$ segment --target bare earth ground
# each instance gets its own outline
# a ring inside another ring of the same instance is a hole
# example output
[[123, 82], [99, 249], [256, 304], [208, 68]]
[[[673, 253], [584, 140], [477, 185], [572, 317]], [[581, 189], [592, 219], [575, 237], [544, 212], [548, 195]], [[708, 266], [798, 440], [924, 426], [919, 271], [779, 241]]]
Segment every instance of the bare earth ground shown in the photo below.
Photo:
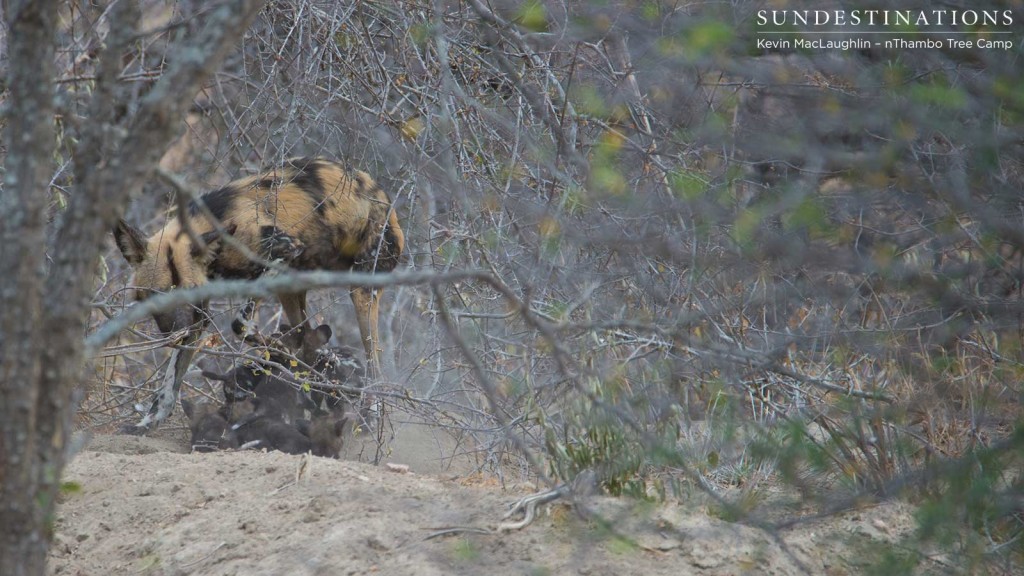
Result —
[[[444, 443], [419, 425], [400, 429], [394, 452], [386, 461], [410, 465], [411, 473], [397, 473], [362, 462], [249, 451], [188, 455], [183, 433], [175, 432], [154, 438], [97, 435], [71, 463], [63, 480], [77, 486], [65, 492], [56, 523], [57, 533], [50, 560], [50, 574], [91, 575], [124, 574], [181, 575], [325, 575], [374, 574], [397, 575], [486, 574], [490, 576], [545, 574], [615, 575], [856, 574], [878, 558], [878, 550], [912, 529], [909, 507], [896, 502], [801, 526], [782, 533], [781, 543], [759, 529], [714, 519], [697, 505], [666, 504], [638, 506], [635, 502], [599, 497], [588, 503], [629, 539], [615, 538], [595, 520], [583, 520], [566, 506], [555, 503], [531, 525], [520, 531], [498, 534], [463, 532], [427, 539], [433, 532], [452, 527], [494, 528], [510, 504], [525, 494], [525, 490], [501, 490], [464, 474], [472, 469], [468, 462], [446, 462], [435, 457]], [[359, 449], [360, 441], [351, 441], [350, 456]]]

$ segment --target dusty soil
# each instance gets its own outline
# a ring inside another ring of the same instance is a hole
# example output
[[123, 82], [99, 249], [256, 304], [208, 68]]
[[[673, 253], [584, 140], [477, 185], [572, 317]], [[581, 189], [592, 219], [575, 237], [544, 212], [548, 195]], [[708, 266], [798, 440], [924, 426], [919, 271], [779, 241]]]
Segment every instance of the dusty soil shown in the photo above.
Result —
[[[63, 481], [70, 483], [58, 512], [56, 541], [50, 559], [50, 574], [91, 575], [126, 574], [185, 575], [489, 574], [494, 576], [530, 574], [623, 575], [856, 574], [878, 559], [880, 552], [913, 526], [907, 507], [896, 502], [789, 529], [776, 538], [756, 528], [715, 519], [701, 506], [679, 504], [644, 505], [598, 496], [586, 504], [610, 522], [613, 531], [593, 519], [584, 520], [564, 504], [553, 504], [531, 525], [519, 531], [496, 534], [462, 529], [494, 529], [509, 505], [526, 493], [526, 487], [503, 490], [472, 472], [472, 464], [435, 457], [447, 442], [411, 425], [408, 446], [399, 442], [387, 461], [410, 465], [410, 473], [395, 472], [363, 462], [250, 451], [188, 454], [183, 432], [160, 437], [96, 436], [68, 467]], [[360, 442], [353, 441], [349, 459], [358, 456]], [[446, 535], [435, 534], [448, 528], [459, 528]]]

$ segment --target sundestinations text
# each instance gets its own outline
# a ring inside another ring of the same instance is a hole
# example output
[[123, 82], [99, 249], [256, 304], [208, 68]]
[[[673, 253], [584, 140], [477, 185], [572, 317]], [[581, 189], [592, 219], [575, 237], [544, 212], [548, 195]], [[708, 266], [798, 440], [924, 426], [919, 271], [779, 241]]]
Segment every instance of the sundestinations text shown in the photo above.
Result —
[[1010, 26], [1014, 23], [1013, 10], [951, 10], [945, 9], [923, 10], [840, 9], [838, 10], [760, 10], [757, 14], [757, 24], [761, 26], [772, 25], [781, 26], [787, 24], [809, 26], [911, 26]]

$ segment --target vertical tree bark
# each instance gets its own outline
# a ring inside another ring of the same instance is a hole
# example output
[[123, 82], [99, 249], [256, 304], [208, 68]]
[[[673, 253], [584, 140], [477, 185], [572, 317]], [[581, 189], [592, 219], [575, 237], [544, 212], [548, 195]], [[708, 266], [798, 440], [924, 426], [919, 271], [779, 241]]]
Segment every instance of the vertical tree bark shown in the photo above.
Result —
[[37, 435], [38, 416], [35, 405], [39, 397], [38, 383], [43, 370], [38, 351], [42, 346], [42, 297], [45, 280], [46, 212], [51, 152], [54, 144], [53, 117], [54, 38], [57, 2], [53, 0], [11, 0], [4, 15], [8, 29], [10, 63], [7, 77], [10, 92], [5, 141], [7, 148], [3, 191], [0, 195], [0, 269], [7, 276], [0, 291], [0, 429], [0, 575], [42, 574], [50, 537], [43, 510], [36, 498], [36, 484], [41, 471], [35, 456], [37, 446], [50, 441]]
[[0, 268], [6, 276], [0, 281], [0, 575], [44, 575], [56, 501], [74, 409], [71, 396], [82, 366], [85, 334], [97, 261], [106, 236], [134, 190], [138, 190], [182, 125], [182, 118], [193, 97], [242, 36], [264, 2], [260, 0], [223, 1], [203, 14], [204, 28], [197, 36], [181, 42], [172, 66], [140, 102], [139, 111], [130, 121], [111, 113], [124, 97], [115, 85], [122, 50], [130, 43], [138, 14], [135, 2], [120, 2], [111, 12], [111, 26], [128, 28], [114, 31], [102, 58], [114, 60], [101, 66], [80, 159], [76, 164], [76, 187], [51, 246], [46, 245], [48, 189], [54, 138], [54, 41], [57, 6], [56, 0], [11, 0], [5, 14], [9, 30], [10, 56], [6, 170], [0, 202]]

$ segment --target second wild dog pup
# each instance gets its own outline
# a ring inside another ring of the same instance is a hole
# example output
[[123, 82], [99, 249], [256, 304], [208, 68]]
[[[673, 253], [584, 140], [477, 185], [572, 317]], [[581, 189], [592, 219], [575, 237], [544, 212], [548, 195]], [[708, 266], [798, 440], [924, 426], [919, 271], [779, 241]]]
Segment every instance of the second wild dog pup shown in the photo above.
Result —
[[[308, 335], [304, 334], [307, 329], [303, 327], [292, 327], [286, 324], [281, 324], [279, 341], [287, 348], [291, 349], [314, 373], [314, 379], [324, 381], [329, 384], [346, 386], [350, 388], [362, 389], [365, 385], [366, 370], [363, 364], [355, 356], [349, 348], [328, 345], [333, 333], [331, 327], [325, 324], [319, 326]], [[312, 401], [316, 408], [324, 408], [336, 414], [344, 413], [351, 399], [357, 396], [355, 392], [320, 386], [315, 381], [310, 383], [310, 393]], [[286, 359], [274, 360], [284, 365]], [[313, 345], [311, 353], [309, 344]], [[275, 357], [272, 352], [271, 359]]]
[[267, 380], [269, 373], [268, 369], [255, 363], [248, 362], [223, 374], [211, 370], [203, 369], [202, 374], [205, 378], [221, 382], [225, 399], [225, 403], [229, 405], [237, 401], [241, 401], [252, 396], [259, 385]]
[[229, 406], [224, 406], [221, 412], [233, 429], [237, 429], [238, 426], [259, 418], [269, 418], [284, 421], [284, 410], [276, 400], [270, 399], [263, 400], [256, 398], [250, 398], [234, 403]]
[[297, 427], [286, 423], [280, 419], [273, 404], [254, 399], [249, 399], [234, 404], [229, 411], [229, 420], [233, 421], [230, 435], [241, 445], [255, 443], [257, 447], [280, 451], [291, 454], [303, 454], [312, 450], [311, 439]]
[[[136, 300], [143, 300], [158, 292], [204, 285], [210, 278], [253, 279], [267, 270], [263, 262], [255, 262], [223, 239], [224, 232], [265, 260], [285, 260], [288, 265], [299, 270], [349, 270], [371, 272], [393, 270], [403, 257], [405, 238], [387, 194], [364, 172], [349, 170], [335, 162], [318, 158], [297, 158], [286, 161], [283, 166], [234, 181], [201, 197], [201, 201], [218, 222], [211, 222], [194, 200], [184, 216], [195, 236], [184, 231], [181, 218], [172, 218], [163, 229], [148, 237], [121, 219], [114, 229], [116, 244], [135, 272], [131, 282]], [[188, 328], [187, 334], [172, 352], [169, 371], [146, 417], [125, 432], [142, 433], [171, 414], [185, 373], [208, 320], [203, 307], [184, 307], [153, 315], [160, 330], [166, 333]], [[350, 292], [372, 376], [379, 375], [379, 306], [381, 290], [355, 286]], [[305, 291], [279, 296], [285, 312], [292, 325], [301, 326], [307, 322]]]
[[240, 445], [258, 442], [255, 447], [281, 451], [290, 454], [304, 454], [311, 451], [312, 447], [311, 440], [294, 427], [280, 420], [267, 417], [260, 417], [240, 425], [234, 432]]
[[333, 413], [321, 412], [310, 421], [306, 420], [297, 421], [298, 430], [310, 438], [312, 453], [317, 456], [332, 458], [339, 458], [343, 443], [343, 434], [348, 421], [348, 416], [340, 417]]
[[313, 402], [299, 389], [299, 385], [291, 383], [291, 378], [287, 377], [278, 369], [268, 366], [252, 365], [239, 366], [225, 374], [221, 374], [208, 370], [203, 370], [202, 375], [208, 379], [222, 381], [226, 408], [230, 409], [235, 403], [254, 398], [264, 402], [272, 402], [278, 408], [280, 417], [291, 422], [303, 417], [306, 410], [315, 410]]
[[192, 452], [210, 452], [220, 449], [237, 447], [232, 441], [228, 423], [220, 412], [218, 407], [209, 403], [202, 403], [192, 404], [188, 399], [181, 399], [182, 407], [189, 421], [191, 436], [190, 443]]

